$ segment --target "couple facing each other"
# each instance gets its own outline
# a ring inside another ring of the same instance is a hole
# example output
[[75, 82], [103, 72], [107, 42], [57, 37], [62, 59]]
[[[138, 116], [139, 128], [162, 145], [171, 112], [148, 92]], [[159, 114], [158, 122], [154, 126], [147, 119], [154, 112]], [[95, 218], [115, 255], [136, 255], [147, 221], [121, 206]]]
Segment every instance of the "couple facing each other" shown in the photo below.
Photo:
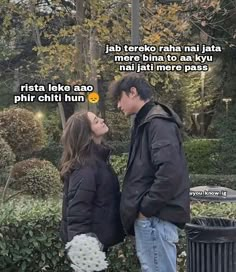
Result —
[[133, 124], [128, 161], [121, 195], [117, 177], [109, 162], [110, 149], [103, 144], [103, 136], [108, 132], [108, 128], [102, 119], [91, 112], [77, 112], [69, 118], [64, 129], [62, 139], [64, 149], [61, 162], [61, 175], [64, 182], [63, 213], [62, 217], [61, 232], [62, 237], [65, 242], [70, 241], [76, 235], [86, 233], [95, 233], [99, 240], [104, 246], [105, 251], [110, 247], [124, 240], [124, 232], [128, 235], [135, 235], [136, 251], [143, 272], [176, 272], [176, 244], [178, 240], [178, 233], [177, 228], [183, 228], [186, 222], [190, 221], [189, 177], [182, 144], [181, 132], [181, 121], [175, 112], [167, 106], [152, 101], [152, 89], [144, 78], [132, 74], [128, 75], [113, 83], [111, 87], [112, 97], [116, 100], [117, 106], [126, 116], [136, 114]]

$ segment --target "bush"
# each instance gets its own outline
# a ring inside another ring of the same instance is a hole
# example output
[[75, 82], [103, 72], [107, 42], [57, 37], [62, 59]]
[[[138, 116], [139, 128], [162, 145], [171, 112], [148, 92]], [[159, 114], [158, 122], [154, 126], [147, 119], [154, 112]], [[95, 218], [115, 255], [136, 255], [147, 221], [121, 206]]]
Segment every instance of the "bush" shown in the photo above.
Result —
[[18, 159], [23, 157], [27, 154], [32, 153], [33, 151], [41, 149], [44, 143], [45, 137], [42, 124], [35, 118], [34, 113], [29, 111], [25, 109], [17, 108], [11, 108], [0, 112], [0, 129], [2, 137], [6, 140], [11, 147], [13, 151]]
[[49, 141], [48, 144], [39, 151], [32, 154], [33, 156], [40, 159], [47, 160], [53, 163], [54, 166], [58, 167], [61, 157], [63, 149], [61, 145], [58, 143], [53, 141]]
[[221, 140], [218, 165], [219, 171], [222, 174], [236, 174], [236, 119], [236, 105], [232, 105], [230, 109], [229, 114], [230, 115], [226, 116], [224, 114], [220, 114], [215, 122], [217, 124], [215, 124], [217, 131], [217, 136], [222, 139]]
[[193, 140], [187, 141], [184, 143], [184, 147], [187, 161], [189, 169], [189, 172], [193, 174], [214, 174], [219, 172], [217, 165], [218, 164], [219, 156], [220, 141], [215, 139], [195, 139]]
[[201, 202], [195, 202], [191, 204], [191, 213], [192, 217], [202, 217], [200, 216], [209, 217], [219, 217], [223, 218], [236, 219], [236, 203], [229, 203], [223, 202], [219, 203], [207, 202], [209, 203], [204, 202], [200, 203]]
[[109, 129], [109, 135], [111, 140], [114, 141], [125, 141], [129, 140], [130, 136], [130, 118], [128, 118], [124, 117], [123, 113], [115, 111], [107, 111], [106, 114], [106, 118], [105, 123], [108, 125]]
[[114, 169], [114, 170], [118, 176], [121, 186], [122, 184], [126, 170], [127, 162], [128, 158], [128, 154], [126, 153], [127, 154], [123, 154], [120, 156], [113, 155], [111, 158], [111, 164]]
[[18, 180], [22, 178], [27, 175], [28, 170], [31, 169], [39, 167], [43, 167], [44, 163], [44, 161], [39, 160], [35, 158], [30, 159], [26, 160], [16, 163], [14, 166], [12, 172], [12, 177], [16, 180]]
[[11, 148], [5, 140], [0, 136], [0, 155], [1, 153], [0, 160], [0, 186], [5, 186], [7, 179], [8, 176], [10, 172], [10, 166], [12, 166], [14, 164], [15, 160], [15, 154], [13, 153]]
[[128, 141], [110, 141], [112, 142], [107, 142], [107, 144], [111, 147], [112, 151], [113, 156], [114, 155], [118, 155], [120, 156], [124, 153], [128, 153], [129, 151], [129, 146], [130, 142]]
[[13, 169], [12, 177], [14, 181], [11, 185], [12, 188], [25, 191], [30, 194], [40, 197], [45, 197], [51, 195], [57, 194], [61, 191], [62, 185], [61, 185], [59, 173], [55, 166], [53, 166], [51, 162], [43, 160], [33, 159], [29, 159], [24, 161], [23, 161], [16, 164]]
[[109, 265], [107, 272], [138, 272], [140, 271], [140, 267], [138, 259], [136, 255], [135, 244], [134, 237], [126, 237], [124, 242], [117, 245], [111, 248], [109, 251], [108, 257]]
[[1, 171], [4, 170], [10, 166], [14, 164], [15, 160], [15, 154], [13, 153], [11, 148], [5, 140], [1, 137], [0, 138], [0, 154], [1, 152], [0, 161], [0, 169]]
[[220, 186], [225, 187], [236, 190], [236, 175], [190, 175], [191, 185], [191, 187], [202, 186]]
[[61, 137], [62, 131], [61, 119], [59, 113], [60, 112], [56, 109], [53, 109], [49, 111], [48, 110], [45, 116], [45, 118], [43, 118], [43, 126], [45, 130], [47, 137], [48, 141], [57, 142], [59, 142]]
[[58, 201], [45, 201], [30, 200], [26, 201], [10, 202], [2, 207], [0, 214], [0, 271], [8, 272], [21, 272], [51, 271], [64, 272], [71, 271], [68, 263], [64, 256], [64, 246], [59, 238], [59, 222], [61, 210]]
[[[2, 206], [0, 213], [0, 271], [8, 272], [31, 272], [48, 271], [65, 272], [70, 271], [69, 264], [64, 255], [64, 246], [59, 238], [59, 223], [61, 216], [61, 202], [53, 200], [41, 201], [43, 200], [30, 200], [12, 201]], [[108, 272], [136, 272], [140, 271], [139, 264], [136, 256], [133, 237], [128, 237], [125, 242], [115, 246], [109, 250], [108, 258], [109, 264]], [[236, 216], [236, 203], [195, 203], [191, 205], [191, 213], [192, 217], [208, 216], [211, 217], [221, 217], [234, 219]], [[186, 240], [184, 231], [180, 231], [180, 240], [177, 246], [178, 252], [178, 272], [186, 272]]]

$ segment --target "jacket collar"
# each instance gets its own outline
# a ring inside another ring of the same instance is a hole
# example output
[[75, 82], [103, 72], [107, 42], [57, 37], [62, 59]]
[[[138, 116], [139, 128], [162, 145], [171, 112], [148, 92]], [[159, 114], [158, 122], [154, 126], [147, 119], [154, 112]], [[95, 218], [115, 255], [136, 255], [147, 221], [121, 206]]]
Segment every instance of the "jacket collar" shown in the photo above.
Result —
[[[91, 150], [91, 158], [87, 163], [85, 166], [88, 165], [95, 165], [93, 164], [97, 161], [101, 161], [101, 160], [108, 163], [111, 151], [109, 147], [103, 144], [97, 144], [93, 142], [92, 141]], [[80, 162], [76, 162], [73, 168], [72, 167], [72, 171], [76, 169], [80, 169], [81, 167], [82, 166], [78, 163]]]
[[148, 102], [144, 104], [142, 108], [140, 109], [136, 115], [135, 120], [135, 124], [138, 124], [142, 122], [147, 115], [149, 111], [153, 108], [154, 105], [155, 107], [155, 103], [152, 101], [148, 101]]
[[154, 106], [150, 109], [145, 118], [144, 118], [140, 124], [140, 126], [152, 120], [152, 119], [157, 117], [160, 118], [168, 120], [172, 122], [175, 122], [180, 129], [183, 126], [181, 121], [178, 115], [169, 107], [167, 105], [155, 102], [153, 104]]
[[107, 146], [103, 144], [97, 144], [93, 143], [92, 146], [92, 151], [96, 156], [96, 157], [105, 161], [108, 161], [110, 154], [110, 148]]

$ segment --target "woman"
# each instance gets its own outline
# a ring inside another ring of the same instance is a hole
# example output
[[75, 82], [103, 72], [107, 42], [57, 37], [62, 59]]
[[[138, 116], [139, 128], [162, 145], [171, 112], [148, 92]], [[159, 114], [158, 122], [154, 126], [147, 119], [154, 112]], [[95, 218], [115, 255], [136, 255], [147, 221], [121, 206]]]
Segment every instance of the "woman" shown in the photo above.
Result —
[[104, 252], [109, 247], [122, 241], [124, 237], [119, 214], [120, 194], [120, 190], [118, 180], [109, 162], [109, 156], [110, 150], [102, 144], [103, 137], [108, 132], [108, 128], [102, 119], [98, 117], [92, 112], [75, 112], [68, 120], [63, 132], [62, 141], [64, 148], [63, 154], [61, 160], [61, 176], [64, 183], [63, 209], [62, 213], [61, 235], [64, 242], [71, 241], [75, 235], [87, 233], [94, 233], [97, 237], [104, 247]]

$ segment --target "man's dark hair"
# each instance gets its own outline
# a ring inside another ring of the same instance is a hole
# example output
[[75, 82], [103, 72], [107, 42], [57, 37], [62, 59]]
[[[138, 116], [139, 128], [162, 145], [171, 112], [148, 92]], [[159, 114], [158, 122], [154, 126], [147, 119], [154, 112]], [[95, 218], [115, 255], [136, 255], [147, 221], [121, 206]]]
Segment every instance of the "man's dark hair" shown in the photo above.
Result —
[[122, 92], [123, 91], [128, 95], [130, 92], [131, 87], [135, 87], [141, 99], [145, 101], [153, 96], [152, 95], [152, 88], [149, 84], [144, 77], [136, 73], [129, 73], [121, 78], [120, 80], [112, 82], [109, 88], [109, 89], [111, 96], [115, 101], [116, 102], [120, 100]]

